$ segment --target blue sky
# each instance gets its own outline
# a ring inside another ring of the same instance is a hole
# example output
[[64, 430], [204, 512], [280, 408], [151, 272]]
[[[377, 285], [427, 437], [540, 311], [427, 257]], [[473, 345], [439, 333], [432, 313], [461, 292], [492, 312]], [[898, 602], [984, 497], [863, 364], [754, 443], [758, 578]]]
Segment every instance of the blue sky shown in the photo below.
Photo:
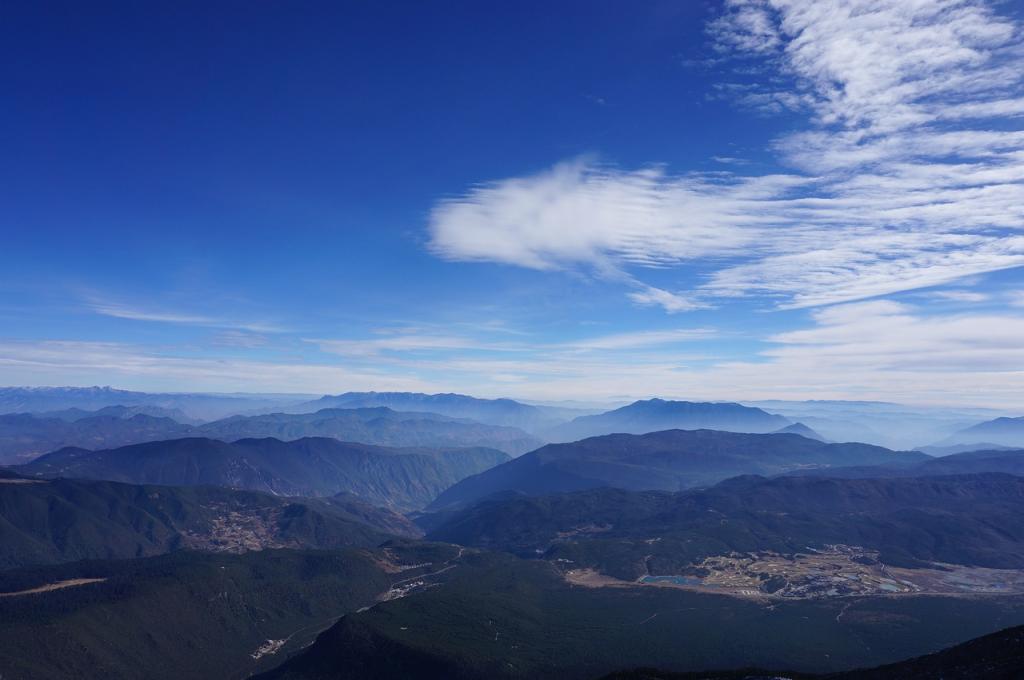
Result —
[[332, 392], [368, 389], [448, 390], [536, 399], [602, 399], [654, 395], [699, 398], [867, 398], [1024, 407], [1024, 57], [1021, 3], [755, 0], [730, 2], [400, 3], [67, 3], [6, 8], [0, 27], [0, 136], [0, 384], [109, 384], [133, 389]]

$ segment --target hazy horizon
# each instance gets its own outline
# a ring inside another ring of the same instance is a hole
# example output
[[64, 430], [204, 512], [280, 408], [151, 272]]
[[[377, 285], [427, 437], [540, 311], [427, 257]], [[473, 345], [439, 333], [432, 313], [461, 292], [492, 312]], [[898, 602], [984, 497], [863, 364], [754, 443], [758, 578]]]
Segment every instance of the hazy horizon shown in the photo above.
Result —
[[1017, 413], [1013, 408], [965, 403], [934, 403], [884, 400], [878, 399], [752, 398], [706, 398], [699, 395], [644, 394], [630, 395], [613, 395], [603, 399], [535, 398], [522, 397], [511, 393], [475, 394], [442, 389], [436, 392], [423, 392], [388, 390], [353, 390], [339, 389], [324, 392], [216, 391], [130, 389], [113, 385], [0, 385], [0, 390], [21, 389], [36, 390], [87, 389], [98, 389], [161, 395], [187, 395], [300, 399], [311, 399], [347, 393], [406, 393], [431, 395], [457, 395], [486, 400], [507, 399], [525, 404], [584, 409], [613, 409], [638, 401], [657, 400], [702, 403], [737, 403], [763, 407], [769, 410], [772, 403], [811, 404], [816, 402], [843, 404], [872, 404], [900, 406], [916, 409], [944, 411], [977, 411], [991, 413]]

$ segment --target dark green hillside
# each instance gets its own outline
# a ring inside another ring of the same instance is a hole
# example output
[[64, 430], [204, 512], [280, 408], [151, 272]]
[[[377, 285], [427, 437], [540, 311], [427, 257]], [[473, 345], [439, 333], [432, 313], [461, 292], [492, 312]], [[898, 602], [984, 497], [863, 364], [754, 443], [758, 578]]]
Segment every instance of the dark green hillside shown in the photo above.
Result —
[[[343, 614], [373, 603], [376, 596], [392, 582], [370, 553], [351, 551], [321, 553], [274, 550], [237, 555], [182, 552], [160, 557], [129, 561], [79, 563], [0, 574], [0, 594], [78, 578], [107, 579], [40, 594], [0, 597], [0, 676], [19, 680], [94, 679], [178, 680], [188, 678], [219, 680], [242, 679], [262, 667], [250, 656], [268, 640], [292, 638], [279, 655], [297, 649]], [[276, 661], [272, 654], [261, 659], [263, 667]]]
[[971, 680], [982, 678], [989, 680], [1018, 680], [1024, 676], [1024, 626], [1017, 626], [975, 639], [936, 653], [879, 667], [825, 675], [816, 675], [753, 670], [689, 673], [674, 673], [648, 669], [617, 672], [606, 676], [601, 680], [759, 680], [781, 677], [797, 680]]
[[834, 479], [810, 477], [737, 478], [703, 491], [672, 493], [602, 489], [542, 497], [515, 496], [486, 501], [452, 516], [427, 534], [431, 539], [534, 555], [539, 551], [551, 559], [562, 558], [629, 580], [645, 574], [678, 574], [694, 561], [710, 555], [762, 550], [791, 554], [812, 546], [840, 543], [876, 549], [886, 564], [912, 566], [934, 561], [1002, 568], [1024, 568], [1024, 477], [996, 474], [902, 479]]
[[624, 667], [644, 665], [680, 670], [750, 667], [779, 667], [807, 671], [832, 671], [893, 661], [926, 653], [1024, 621], [1024, 602], [1021, 598], [979, 599], [924, 597], [895, 600], [883, 598], [784, 602], [770, 608], [754, 601], [657, 588], [635, 589], [569, 587], [547, 563], [485, 554], [468, 556], [444, 585], [349, 616], [319, 637], [314, 645], [264, 678], [298, 680], [415, 678], [457, 680], [492, 678], [592, 678]]
[[432, 509], [466, 505], [497, 492], [514, 491], [534, 495], [573, 491], [607, 486], [636, 490], [654, 489], [671, 491], [712, 484], [734, 476], [748, 474], [772, 475], [800, 469], [858, 465], [874, 465], [925, 460], [927, 455], [916, 452], [899, 452], [864, 444], [829, 444], [792, 434], [746, 434], [708, 430], [669, 430], [642, 435], [617, 434], [591, 438], [568, 444], [551, 444], [456, 484], [430, 505]]
[[22, 474], [45, 477], [57, 476], [109, 480], [140, 484], [158, 484], [179, 486], [212, 485], [261, 491], [290, 496], [326, 496], [346, 492], [373, 504], [407, 510], [422, 508], [445, 489], [462, 479], [508, 460], [508, 455], [494, 449], [476, 448], [391, 448], [343, 442], [328, 438], [308, 438], [287, 442], [271, 438], [242, 440], [232, 443], [202, 438], [189, 438], [128, 446], [109, 450], [62, 449], [16, 469]]
[[416, 535], [416, 530], [402, 516], [352, 498], [290, 499], [261, 493], [209, 487], [172, 487], [85, 480], [7, 480], [0, 481], [0, 569], [87, 559], [112, 559], [156, 555], [183, 548], [236, 552], [276, 547], [337, 548], [347, 546], [376, 546], [390, 535]]

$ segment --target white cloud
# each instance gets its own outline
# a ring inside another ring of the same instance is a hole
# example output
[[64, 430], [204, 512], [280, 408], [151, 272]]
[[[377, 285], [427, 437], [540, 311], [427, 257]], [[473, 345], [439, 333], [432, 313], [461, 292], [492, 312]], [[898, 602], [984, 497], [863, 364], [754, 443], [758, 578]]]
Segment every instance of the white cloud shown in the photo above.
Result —
[[736, 179], [726, 175], [696, 175], [683, 178], [670, 177], [657, 167], [627, 173], [580, 160], [559, 165], [535, 176], [501, 181], [475, 188], [465, 196], [438, 203], [431, 216], [432, 248], [440, 256], [460, 260], [489, 260], [538, 269], [553, 269], [588, 263], [599, 268], [614, 267], [616, 262], [650, 266], [668, 265], [689, 259], [738, 250], [753, 243], [757, 234], [736, 227], [765, 227], [774, 221], [757, 213], [756, 204], [802, 183], [799, 178], [770, 176]]
[[248, 349], [253, 349], [266, 346], [268, 342], [267, 338], [262, 335], [254, 333], [232, 330], [228, 330], [218, 333], [212, 340], [213, 345], [221, 347], [230, 347]]
[[941, 290], [927, 293], [925, 297], [941, 300], [964, 303], [973, 303], [984, 302], [990, 300], [991, 296], [985, 293], [966, 290]]
[[211, 326], [218, 324], [215, 319], [203, 316], [143, 310], [116, 303], [106, 302], [92, 302], [89, 307], [99, 315], [123, 319], [194, 325]]
[[272, 324], [257, 322], [247, 322], [201, 315], [145, 309], [120, 303], [96, 299], [92, 299], [87, 303], [90, 310], [101, 315], [121, 319], [196, 326], [212, 328], [221, 328], [243, 330], [257, 333], [270, 332], [282, 332], [281, 328]]
[[775, 334], [765, 340], [755, 360], [727, 360], [714, 344], [721, 335], [713, 329], [686, 328], [607, 334], [556, 343], [529, 343], [509, 352], [421, 351], [414, 344], [368, 356], [346, 354], [333, 363], [330, 356], [306, 360], [294, 357], [258, 361], [198, 358], [176, 350], [119, 343], [55, 341], [0, 342], [0, 382], [9, 384], [112, 383], [124, 386], [177, 391], [267, 391], [334, 392], [352, 390], [456, 391], [481, 395], [544, 399], [613, 399], [655, 396], [734, 401], [740, 388], [745, 399], [877, 399], [918, 403], [986, 405], [1003, 409], [1024, 408], [1024, 312], [930, 314], [929, 308], [884, 299], [825, 307], [812, 311], [810, 327]]
[[483, 349], [488, 347], [472, 339], [458, 336], [423, 335], [419, 334], [399, 334], [385, 337], [360, 339], [308, 339], [307, 342], [316, 344], [322, 351], [336, 355], [369, 357], [379, 355], [384, 352], [418, 352]]
[[642, 331], [622, 333], [600, 336], [562, 343], [560, 347], [582, 350], [620, 350], [677, 344], [681, 342], [690, 342], [712, 338], [717, 334], [713, 329], [699, 328], [687, 328], [657, 331]]
[[448, 259], [493, 261], [538, 269], [588, 268], [641, 287], [644, 267], [712, 267], [708, 280], [692, 291], [644, 290], [627, 294], [636, 304], [659, 304], [670, 312], [696, 308], [710, 299], [757, 295], [774, 297], [783, 308], [817, 306], [951, 283], [961, 278], [1024, 265], [1024, 99], [1024, 56], [1017, 26], [981, 2], [962, 0], [915, 2], [904, 0], [732, 0], [710, 31], [723, 57], [747, 56], [774, 70], [774, 77], [759, 74], [755, 83], [722, 83], [722, 89], [743, 99], [808, 112], [808, 128], [773, 141], [781, 161], [794, 167], [794, 173], [760, 176], [714, 173], [672, 175], [659, 166], [630, 171], [577, 160], [531, 176], [490, 182], [437, 205], [430, 219], [431, 250]]
[[1024, 308], [1024, 290], [1020, 291], [1014, 291], [1010, 292], [1007, 296], [1011, 305], [1015, 307], [1020, 307]]
[[689, 311], [706, 307], [706, 304], [699, 303], [680, 295], [655, 287], [647, 286], [642, 290], [627, 295], [631, 300], [641, 306], [661, 306], [668, 314]]
[[770, 340], [782, 346], [765, 353], [783, 363], [813, 364], [828, 368], [834, 374], [838, 371], [869, 371], [874, 380], [898, 379], [895, 374], [926, 373], [921, 379], [936, 383], [944, 382], [946, 374], [963, 372], [973, 375], [974, 389], [985, 386], [985, 381], [993, 379], [992, 373], [1011, 373], [1024, 371], [1024, 316], [1003, 314], [962, 314], [931, 316], [922, 315], [913, 307], [888, 301], [877, 301], [827, 308], [814, 313], [817, 327], [778, 334]]

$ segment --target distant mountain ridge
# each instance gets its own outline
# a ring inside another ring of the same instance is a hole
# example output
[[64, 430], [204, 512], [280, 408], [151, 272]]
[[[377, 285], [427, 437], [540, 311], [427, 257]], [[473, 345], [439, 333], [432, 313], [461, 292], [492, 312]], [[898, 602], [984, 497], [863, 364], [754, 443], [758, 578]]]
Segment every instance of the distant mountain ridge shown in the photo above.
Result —
[[1024, 417], [1002, 417], [983, 422], [961, 430], [934, 446], [948, 446], [968, 444], [973, 445], [984, 444], [993, 444], [1018, 448], [1024, 448]]
[[375, 505], [403, 510], [422, 508], [445, 489], [462, 479], [509, 460], [507, 455], [497, 450], [484, 448], [391, 448], [343, 442], [327, 438], [307, 438], [286, 442], [271, 438], [245, 439], [231, 443], [205, 438], [185, 438], [146, 443], [99, 451], [69, 448], [50, 453], [16, 469], [20, 474], [39, 477], [68, 477], [117, 481], [128, 483], [180, 486], [212, 485], [267, 492], [287, 496], [326, 496], [347, 492]]
[[0, 387], [0, 413], [41, 413], [75, 408], [92, 411], [105, 407], [118, 405], [132, 407], [145, 405], [182, 411], [190, 418], [206, 421], [237, 414], [270, 409], [280, 410], [288, 404], [308, 400], [312, 395], [266, 394], [167, 393], [149, 393], [94, 386], [90, 387]]
[[284, 440], [292, 440], [313, 436], [326, 436], [341, 440], [385, 446], [469, 447], [476, 446], [495, 448], [515, 456], [538, 447], [544, 442], [517, 428], [492, 425], [430, 413], [398, 412], [386, 407], [351, 409], [324, 409], [315, 413], [290, 414], [276, 413], [253, 416], [234, 416], [200, 425], [190, 425], [153, 414], [176, 411], [147, 406], [135, 407], [111, 406], [92, 412], [76, 409], [54, 412], [49, 416], [24, 413], [0, 415], [0, 464], [25, 462], [34, 457], [67, 446], [96, 449], [193, 436], [232, 441], [245, 438], [272, 437]]
[[772, 432], [776, 434], [794, 434], [826, 443], [827, 440], [814, 430], [803, 423], [797, 422]]
[[616, 433], [642, 434], [672, 429], [694, 430], [701, 429], [751, 433], [764, 433], [773, 432], [792, 424], [789, 419], [768, 413], [759, 408], [730, 403], [671, 401], [659, 399], [649, 399], [636, 402], [605, 413], [578, 417], [567, 423], [555, 427], [546, 432], [548, 440], [556, 442], [576, 441], [584, 438]]
[[192, 418], [179, 409], [148, 405], [126, 406], [118, 404], [91, 411], [75, 407], [53, 411], [35, 413], [31, 415], [42, 418], [57, 418], [71, 422], [91, 417], [110, 416], [126, 419], [139, 414], [145, 415], [157, 418], [168, 418], [182, 424], [191, 425], [200, 425], [203, 421]]
[[599, 436], [567, 444], [551, 444], [460, 482], [440, 495], [431, 505], [432, 509], [464, 505], [498, 492], [513, 491], [534, 495], [579, 490], [604, 486], [637, 490], [655, 489], [672, 491], [716, 483], [730, 477], [747, 474], [774, 475], [805, 467], [824, 467], [884, 464], [928, 459], [920, 452], [899, 452], [864, 444], [829, 444], [792, 434], [750, 434], [705, 430], [669, 430], [641, 435], [619, 434]]
[[332, 437], [340, 440], [396, 447], [421, 446], [435, 447], [446, 446], [473, 446], [495, 448], [515, 456], [538, 447], [544, 443], [518, 428], [485, 424], [468, 419], [458, 419], [436, 413], [396, 411], [388, 407], [343, 409], [328, 408], [307, 414], [271, 414], [245, 417], [237, 416], [196, 427], [196, 434], [228, 441], [254, 437], [272, 437], [285, 440], [292, 440], [304, 437]]
[[567, 419], [572, 411], [568, 409], [534, 406], [508, 399], [483, 399], [454, 393], [432, 394], [401, 392], [350, 392], [337, 395], [329, 395], [313, 401], [296, 405], [288, 410], [293, 413], [328, 408], [365, 408], [386, 407], [399, 411], [428, 412], [456, 418], [466, 418], [487, 424], [516, 427], [532, 433], [552, 426]]
[[193, 432], [194, 428], [165, 417], [156, 417], [140, 413], [125, 417], [120, 414], [109, 414], [97, 415], [90, 411], [88, 416], [68, 419], [57, 417], [43, 417], [22, 413], [0, 415], [0, 464], [25, 462], [37, 456], [68, 446], [79, 446], [91, 448], [105, 448], [187, 436]]

